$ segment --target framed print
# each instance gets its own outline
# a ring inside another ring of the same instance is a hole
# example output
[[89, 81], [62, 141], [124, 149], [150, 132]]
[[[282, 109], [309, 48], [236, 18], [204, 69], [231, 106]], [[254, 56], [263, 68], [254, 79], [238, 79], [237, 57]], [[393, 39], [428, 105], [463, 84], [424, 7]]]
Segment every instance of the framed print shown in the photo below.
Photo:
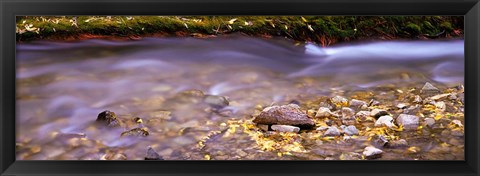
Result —
[[475, 0], [458, 2], [449, 0], [435, 1], [258, 1], [126, 1], [1, 1], [2, 66], [0, 167], [1, 175], [172, 175], [272, 174], [280, 175], [478, 175], [478, 85], [479, 3]]

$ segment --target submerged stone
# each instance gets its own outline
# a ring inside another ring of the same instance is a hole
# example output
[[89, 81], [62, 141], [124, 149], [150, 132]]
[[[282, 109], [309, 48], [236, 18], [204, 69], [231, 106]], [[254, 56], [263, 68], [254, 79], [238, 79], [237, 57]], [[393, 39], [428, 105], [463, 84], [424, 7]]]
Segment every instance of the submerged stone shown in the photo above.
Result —
[[146, 153], [145, 160], [164, 160], [153, 148], [149, 146]]
[[434, 95], [440, 93], [440, 90], [436, 87], [431, 84], [432, 83], [426, 82], [424, 86], [422, 87], [421, 91], [420, 91], [423, 96], [425, 96], [425, 97]]
[[122, 125], [122, 122], [119, 120], [114, 112], [107, 110], [106, 110], [97, 115], [96, 123], [97, 122], [109, 127], [118, 127]]
[[206, 95], [204, 99], [204, 102], [208, 104], [214, 108], [217, 109], [221, 109], [229, 105], [229, 102], [227, 98], [222, 96], [214, 95]]
[[311, 128], [316, 125], [312, 119], [308, 118], [307, 114], [301, 111], [299, 106], [294, 104], [288, 104], [290, 105], [276, 106], [271, 106], [264, 109], [252, 122], [259, 124], [274, 125], [287, 125], [296, 126], [302, 128]]
[[145, 128], [135, 128], [121, 133], [122, 138], [124, 136], [148, 136], [149, 134], [148, 130]]

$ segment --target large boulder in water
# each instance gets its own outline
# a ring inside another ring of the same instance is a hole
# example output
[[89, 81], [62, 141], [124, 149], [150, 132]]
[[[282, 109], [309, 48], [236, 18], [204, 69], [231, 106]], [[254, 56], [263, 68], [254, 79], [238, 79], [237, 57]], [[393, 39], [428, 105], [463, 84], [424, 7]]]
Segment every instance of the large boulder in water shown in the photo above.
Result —
[[274, 125], [287, 125], [296, 126], [302, 128], [306, 128], [308, 129], [313, 127], [316, 125], [312, 119], [308, 118], [307, 114], [301, 111], [299, 106], [295, 104], [288, 104], [290, 105], [276, 106], [271, 106], [264, 109], [252, 122], [259, 124]]

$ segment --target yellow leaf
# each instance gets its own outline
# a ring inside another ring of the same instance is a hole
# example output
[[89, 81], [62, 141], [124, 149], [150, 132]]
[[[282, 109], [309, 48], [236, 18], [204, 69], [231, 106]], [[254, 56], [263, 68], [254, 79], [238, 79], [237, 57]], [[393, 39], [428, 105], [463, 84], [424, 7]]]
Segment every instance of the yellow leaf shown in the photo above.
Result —
[[308, 22], [307, 21], [302, 15], [301, 18], [304, 22]]
[[238, 18], [234, 18], [230, 20], [229, 19], [228, 24], [233, 24], [237, 19]]

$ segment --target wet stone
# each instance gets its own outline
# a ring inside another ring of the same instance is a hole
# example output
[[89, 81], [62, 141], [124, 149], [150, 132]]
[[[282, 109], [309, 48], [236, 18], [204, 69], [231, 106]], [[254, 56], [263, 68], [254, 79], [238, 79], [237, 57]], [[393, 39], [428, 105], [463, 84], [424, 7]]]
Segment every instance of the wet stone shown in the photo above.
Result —
[[332, 98], [331, 97], [331, 101], [337, 108], [340, 107], [348, 106], [348, 99], [345, 98], [341, 96], [336, 96]]
[[435, 123], [435, 119], [431, 118], [425, 118], [424, 121], [425, 125], [429, 127], [432, 127]]
[[164, 160], [153, 148], [149, 146], [146, 153], [145, 160]]
[[355, 118], [355, 113], [353, 109], [345, 107], [344, 106], [341, 110], [342, 116], [342, 124], [347, 125], [354, 125], [356, 121]]
[[343, 132], [348, 135], [350, 136], [353, 135], [358, 135], [359, 133], [358, 129], [355, 126], [351, 125], [349, 126], [341, 126]]
[[308, 128], [306, 129], [312, 128], [315, 124], [313, 120], [309, 118], [305, 113], [301, 111], [298, 105], [292, 104], [287, 105], [279, 106], [273, 106], [265, 108], [252, 122], [259, 124], [274, 125], [287, 125], [296, 126], [302, 128]]
[[221, 109], [229, 105], [229, 102], [227, 98], [222, 96], [212, 95], [206, 95], [204, 99], [204, 102], [210, 105], [212, 108], [217, 109]]
[[365, 106], [367, 106], [367, 102], [355, 99], [352, 99], [349, 104], [350, 106], [351, 107], [356, 109], [360, 109]]
[[361, 160], [361, 154], [353, 152], [349, 152], [347, 153], [342, 153], [339, 158], [341, 160]]
[[364, 149], [363, 154], [367, 159], [371, 159], [380, 158], [383, 152], [383, 151], [379, 149], [372, 146], [369, 146]]
[[375, 124], [374, 126], [378, 127], [382, 126], [393, 127], [393, 118], [391, 116], [387, 115], [383, 116], [382, 116], [376, 120]]
[[386, 147], [391, 148], [403, 148], [408, 147], [408, 144], [406, 140], [404, 139], [399, 139], [401, 140], [391, 141], [386, 144]]
[[382, 116], [390, 115], [386, 110], [378, 109], [374, 109], [370, 112], [370, 116], [374, 117], [376, 119], [380, 118]]
[[395, 106], [399, 109], [403, 109], [407, 108], [407, 104], [403, 103], [399, 103]]
[[121, 133], [122, 138], [124, 136], [148, 136], [149, 134], [148, 130], [145, 128], [135, 128]]
[[372, 139], [372, 145], [374, 145], [376, 147], [384, 147], [389, 141], [382, 135], [375, 135]]
[[300, 130], [300, 128], [298, 127], [286, 125], [272, 125], [271, 128], [272, 130], [280, 132], [291, 132], [298, 133]]
[[416, 129], [418, 127], [419, 123], [419, 117], [414, 115], [402, 114], [401, 114], [397, 117], [396, 122], [399, 125], [404, 125], [402, 126], [406, 129]]
[[440, 90], [436, 87], [431, 84], [432, 83], [426, 82], [424, 86], [422, 87], [421, 91], [420, 91], [422, 95], [426, 97], [431, 96], [437, 94], [441, 93], [440, 92]]
[[336, 115], [331, 112], [330, 109], [329, 109], [325, 107], [320, 107], [317, 112], [315, 116], [316, 118], [320, 118], [335, 117]]
[[355, 117], [360, 119], [362, 121], [366, 121], [369, 116], [370, 116], [370, 112], [368, 111], [360, 111], [356, 113], [355, 116]]
[[100, 160], [127, 160], [127, 158], [125, 154], [120, 153], [116, 153], [114, 154], [110, 153], [108, 154], [104, 154], [106, 155], [102, 156]]
[[445, 102], [441, 101], [440, 102], [436, 102], [434, 105], [437, 107], [435, 108], [442, 110], [440, 111], [445, 111], [446, 110], [446, 106]]
[[324, 136], [340, 136], [340, 131], [335, 127], [329, 127], [328, 129], [324, 134]]
[[418, 95], [415, 95], [414, 98], [413, 102], [416, 103], [420, 103], [424, 100]]
[[96, 123], [97, 122], [109, 127], [117, 127], [122, 126], [122, 122], [119, 120], [114, 112], [107, 110], [106, 110], [97, 115]]

